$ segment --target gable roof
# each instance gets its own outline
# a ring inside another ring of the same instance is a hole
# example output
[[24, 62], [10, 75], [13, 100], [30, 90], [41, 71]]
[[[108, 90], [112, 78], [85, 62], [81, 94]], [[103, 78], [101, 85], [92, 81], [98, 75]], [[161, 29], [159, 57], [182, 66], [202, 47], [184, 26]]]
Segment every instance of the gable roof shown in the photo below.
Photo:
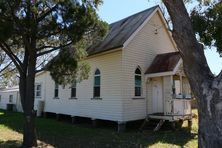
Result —
[[152, 13], [155, 9], [159, 7], [158, 5], [153, 7], [152, 7], [141, 12], [137, 13], [133, 15], [111, 24], [109, 26], [109, 31], [104, 39], [98, 43], [94, 45], [93, 45], [87, 49], [88, 55], [92, 55], [106, 51], [107, 51], [121, 47], [123, 47], [123, 45], [130, 37], [143, 23]]
[[170, 52], [172, 53], [159, 54], [155, 57], [151, 65], [147, 70], [145, 74], [149, 74], [165, 72], [169, 72], [174, 70], [181, 58], [180, 54], [178, 53], [180, 52]]

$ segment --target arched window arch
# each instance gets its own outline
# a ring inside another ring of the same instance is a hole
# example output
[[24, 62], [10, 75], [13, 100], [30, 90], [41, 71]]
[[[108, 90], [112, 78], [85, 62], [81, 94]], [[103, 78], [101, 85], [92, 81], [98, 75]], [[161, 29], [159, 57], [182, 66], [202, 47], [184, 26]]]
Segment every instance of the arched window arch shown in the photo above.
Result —
[[101, 74], [99, 69], [96, 69], [95, 73], [94, 74], [94, 92], [93, 96], [96, 97], [100, 97], [100, 90], [101, 78]]
[[142, 79], [141, 70], [138, 66], [135, 71], [135, 96], [141, 96], [142, 92]]

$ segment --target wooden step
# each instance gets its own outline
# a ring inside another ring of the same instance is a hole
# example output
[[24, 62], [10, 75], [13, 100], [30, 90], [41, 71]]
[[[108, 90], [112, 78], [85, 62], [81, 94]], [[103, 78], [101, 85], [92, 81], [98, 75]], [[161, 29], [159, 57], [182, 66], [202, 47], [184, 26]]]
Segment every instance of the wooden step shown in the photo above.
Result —
[[155, 132], [160, 130], [159, 129], [162, 127], [163, 123], [164, 125], [165, 120], [160, 120], [156, 127], [155, 127], [153, 131]]

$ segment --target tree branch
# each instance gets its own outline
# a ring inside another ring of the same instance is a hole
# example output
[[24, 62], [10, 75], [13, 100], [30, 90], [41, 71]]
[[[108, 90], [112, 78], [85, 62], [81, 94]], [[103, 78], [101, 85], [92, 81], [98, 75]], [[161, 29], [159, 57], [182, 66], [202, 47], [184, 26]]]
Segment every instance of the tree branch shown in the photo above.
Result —
[[4, 42], [2, 44], [5, 46], [8, 51], [15, 59], [18, 63], [18, 64], [22, 65], [22, 63], [18, 57], [14, 54], [9, 46]]
[[61, 45], [57, 47], [52, 48], [46, 51], [41, 52], [37, 54], [37, 57], [47, 54], [60, 49], [68, 46], [72, 44], [72, 42], [68, 43], [64, 45]]
[[40, 69], [35, 71], [35, 73], [37, 73], [41, 72], [45, 70], [44, 66], [43, 68]]
[[4, 68], [0, 70], [0, 74], [1, 73], [9, 67], [12, 63], [12, 61], [10, 61]]
[[16, 59], [18, 58], [11, 52], [13, 51], [7, 51], [9, 50], [5, 47], [4, 46], [1, 42], [0, 45], [0, 46], [4, 52], [5, 52], [15, 65], [19, 72], [22, 73], [23, 72], [22, 65], [23, 64], [19, 63]]
[[37, 19], [37, 23], [41, 22], [44, 18], [57, 8], [58, 4], [57, 4], [48, 10], [38, 18]]
[[11, 70], [4, 73], [0, 75], [0, 77], [1, 77], [7, 74], [16, 70], [16, 68], [15, 68], [11, 69]]

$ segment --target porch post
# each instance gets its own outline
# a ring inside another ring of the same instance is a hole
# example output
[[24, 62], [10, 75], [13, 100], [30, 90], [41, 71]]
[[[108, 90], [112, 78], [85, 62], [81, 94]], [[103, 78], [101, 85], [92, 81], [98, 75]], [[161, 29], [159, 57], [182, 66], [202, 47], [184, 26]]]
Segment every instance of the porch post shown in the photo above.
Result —
[[[172, 96], [171, 101], [172, 99], [171, 104], [171, 114], [175, 113], [174, 112], [174, 103], [175, 93], [174, 95], [175, 91], [175, 87], [173, 77], [173, 75], [169, 76], [171, 77], [171, 84], [172, 92]], [[174, 90], [173, 91], [173, 89], [174, 89]]]
[[[181, 72], [179, 73], [180, 79], [180, 86], [182, 97], [183, 98], [184, 98], [183, 89], [183, 83], [182, 76]], [[183, 115], [184, 113], [185, 105], [185, 101], [183, 99]]]
[[183, 94], [183, 84], [182, 77], [181, 73], [179, 73], [180, 79], [180, 89], [182, 96]]

